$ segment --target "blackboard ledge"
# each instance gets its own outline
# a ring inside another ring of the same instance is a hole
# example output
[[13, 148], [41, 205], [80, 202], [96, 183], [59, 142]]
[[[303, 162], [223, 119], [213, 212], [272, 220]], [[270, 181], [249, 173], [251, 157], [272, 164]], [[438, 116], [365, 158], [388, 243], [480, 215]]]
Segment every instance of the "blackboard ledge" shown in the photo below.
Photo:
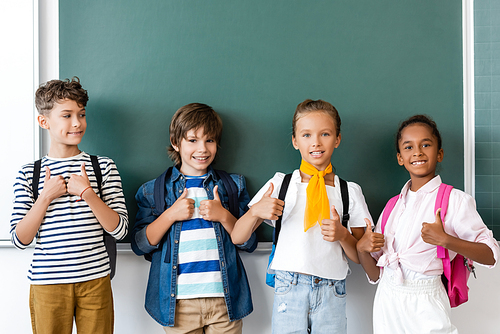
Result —
[[[270, 252], [272, 248], [272, 242], [259, 242], [258, 246], [254, 252]], [[131, 248], [130, 243], [118, 243], [117, 246], [117, 250], [119, 253], [123, 253], [132, 252]], [[0, 248], [14, 248], [14, 247], [10, 241], [11, 240], [4, 239], [0, 241]], [[27, 247], [30, 248], [34, 248], [34, 243]]]
[[[272, 242], [259, 242], [258, 246], [254, 252], [270, 252], [272, 248]], [[117, 251], [120, 253], [125, 253], [132, 252], [131, 248], [130, 243], [118, 243], [117, 246]]]

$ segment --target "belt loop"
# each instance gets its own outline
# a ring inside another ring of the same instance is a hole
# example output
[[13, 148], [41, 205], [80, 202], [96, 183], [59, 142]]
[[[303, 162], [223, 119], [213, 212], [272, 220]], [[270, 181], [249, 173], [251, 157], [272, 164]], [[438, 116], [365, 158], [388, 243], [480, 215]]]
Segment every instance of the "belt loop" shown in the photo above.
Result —
[[293, 285], [297, 285], [298, 279], [298, 275], [300, 274], [293, 272], [291, 272], [292, 276], [292, 283]]

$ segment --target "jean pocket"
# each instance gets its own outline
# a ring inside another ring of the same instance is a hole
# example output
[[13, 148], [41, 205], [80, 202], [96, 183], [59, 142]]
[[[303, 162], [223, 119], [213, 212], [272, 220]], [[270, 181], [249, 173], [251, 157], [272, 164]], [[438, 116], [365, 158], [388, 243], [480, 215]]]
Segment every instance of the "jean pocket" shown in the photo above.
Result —
[[343, 298], [347, 297], [346, 296], [345, 280], [336, 280], [333, 285], [332, 287], [333, 293], [334, 293], [336, 297]]
[[292, 277], [293, 277], [289, 272], [281, 271], [276, 271], [275, 278], [275, 294], [277, 294], [282, 295], [287, 293], [291, 290], [292, 286]]

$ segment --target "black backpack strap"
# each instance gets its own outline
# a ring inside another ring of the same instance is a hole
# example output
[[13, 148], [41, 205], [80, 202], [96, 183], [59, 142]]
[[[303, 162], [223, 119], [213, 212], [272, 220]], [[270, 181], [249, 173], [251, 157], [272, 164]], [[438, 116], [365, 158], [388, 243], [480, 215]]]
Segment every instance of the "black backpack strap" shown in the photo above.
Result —
[[170, 167], [156, 179], [154, 183], [154, 198], [155, 208], [153, 212], [156, 216], [160, 216], [164, 212], [166, 208], [165, 197], [165, 189], [166, 179], [169, 178], [172, 172], [172, 167]]
[[216, 175], [221, 179], [228, 194], [228, 199], [229, 211], [236, 219], [240, 218], [239, 206], [237, 185], [235, 183], [228, 173], [222, 170], [215, 170]]
[[90, 157], [95, 176], [96, 178], [99, 195], [101, 198], [102, 200], [102, 171], [101, 171], [97, 156], [93, 155], [90, 155]]
[[32, 179], [32, 189], [34, 200], [36, 201], [38, 197], [38, 191], [39, 181], [41, 169], [41, 159], [38, 160], [34, 162], [34, 167]]
[[[286, 174], [281, 185], [280, 191], [279, 192], [278, 199], [284, 201], [286, 194], [292, 175], [292, 173], [288, 174]], [[279, 235], [281, 228], [282, 216], [284, 215], [281, 215], [276, 222], [273, 237], [273, 244], [276, 246]]]
[[[153, 214], [158, 217], [166, 210], [165, 195], [165, 188], [166, 180], [170, 177], [173, 168], [169, 167], [166, 171], [162, 173], [159, 177], [155, 179], [154, 186], [154, 203]], [[171, 252], [170, 247], [170, 233], [169, 231], [162, 237], [166, 239], [168, 247], [165, 256], [164, 263], [170, 263]], [[144, 258], [151, 263], [152, 257], [152, 253], [147, 253], [149, 254], [144, 254]], [[162, 240], [159, 244], [163, 244]]]
[[340, 184], [341, 196], [342, 198], [343, 208], [342, 225], [347, 229], [347, 225], [350, 218], [349, 211], [349, 196], [347, 182], [339, 177]]

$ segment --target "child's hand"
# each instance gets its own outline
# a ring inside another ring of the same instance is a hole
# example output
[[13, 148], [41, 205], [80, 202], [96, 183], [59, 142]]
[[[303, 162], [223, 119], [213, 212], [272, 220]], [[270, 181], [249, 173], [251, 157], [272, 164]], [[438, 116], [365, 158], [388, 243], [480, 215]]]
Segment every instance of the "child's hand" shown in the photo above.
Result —
[[434, 245], [442, 246], [442, 244], [447, 235], [444, 229], [442, 221], [440, 215], [441, 209], [438, 209], [436, 213], [436, 219], [434, 223], [422, 223], [421, 236], [424, 242]]
[[371, 253], [372, 252], [378, 252], [384, 246], [385, 242], [384, 235], [382, 234], [373, 232], [371, 223], [369, 219], [365, 218], [365, 221], [367, 225], [365, 232], [363, 236], [357, 243], [356, 247], [359, 252]]
[[227, 210], [223, 207], [218, 194], [218, 186], [216, 185], [213, 189], [214, 200], [204, 200], [200, 202], [199, 211], [202, 218], [208, 221], [217, 221], [219, 222], [224, 219]]
[[251, 214], [255, 217], [260, 218], [258, 219], [276, 220], [282, 215], [283, 211], [284, 201], [271, 197], [274, 187], [273, 183], [271, 183], [269, 188], [264, 194], [261, 200], [253, 205], [250, 209]]
[[[55, 199], [67, 193], [67, 186], [64, 178], [60, 175], [53, 177], [51, 177], [50, 171], [49, 167], [45, 167], [44, 187], [40, 196], [47, 198], [51, 203]], [[38, 191], [37, 189], [33, 191]]]
[[334, 205], [332, 205], [331, 210], [333, 218], [331, 219], [322, 219], [321, 231], [324, 240], [331, 242], [343, 240], [349, 232], [341, 223], [340, 218], [336, 210]]
[[68, 193], [73, 195], [80, 196], [84, 190], [90, 186], [90, 182], [87, 175], [85, 168], [85, 163], [82, 163], [81, 168], [81, 175], [73, 174], [71, 174], [67, 184], [67, 191]]
[[195, 200], [187, 197], [188, 191], [185, 187], [184, 191], [178, 199], [174, 203], [171, 207], [163, 213], [166, 214], [174, 221], [180, 221], [187, 220], [191, 218], [194, 212], [195, 206], [194, 208]]

